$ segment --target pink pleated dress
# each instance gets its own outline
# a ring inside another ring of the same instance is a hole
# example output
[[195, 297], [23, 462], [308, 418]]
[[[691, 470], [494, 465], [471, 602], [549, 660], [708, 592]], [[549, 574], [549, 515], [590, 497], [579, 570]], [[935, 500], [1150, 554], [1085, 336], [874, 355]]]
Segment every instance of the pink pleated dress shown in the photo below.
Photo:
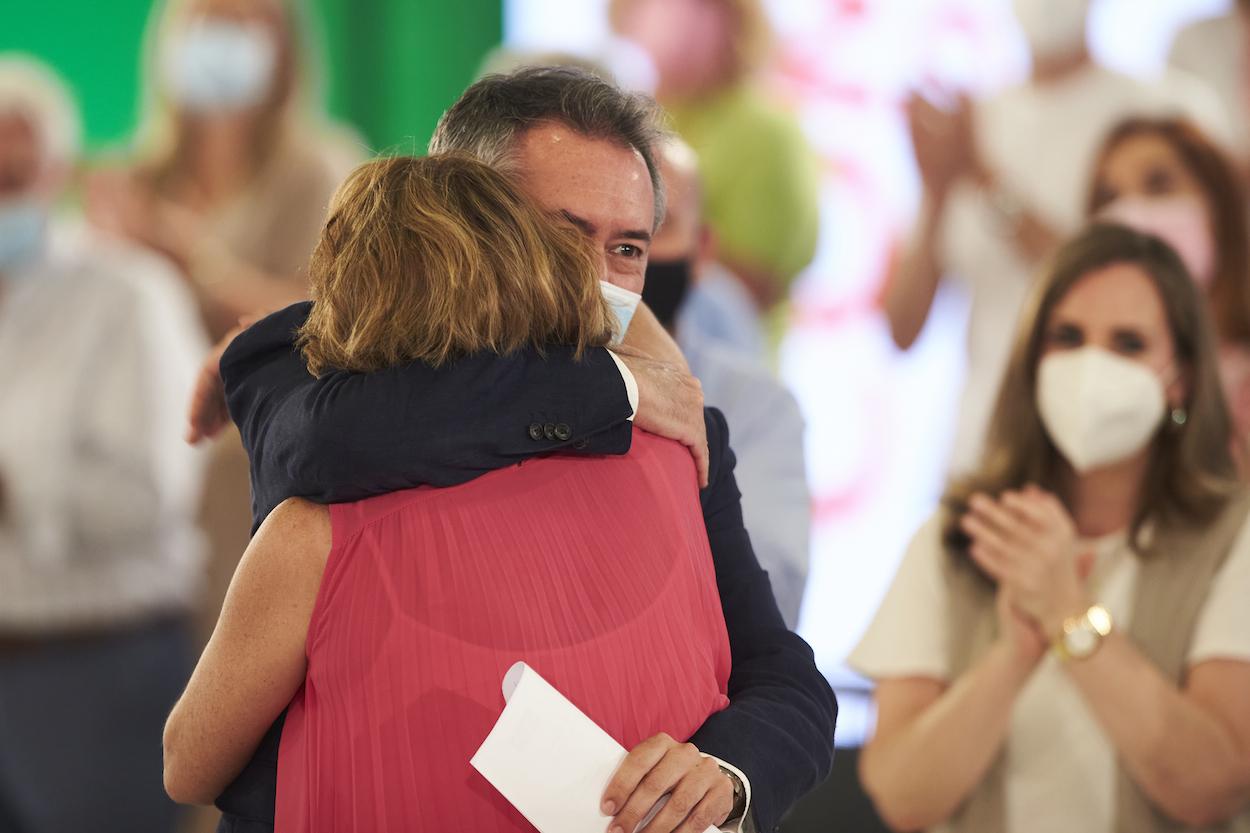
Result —
[[628, 749], [660, 731], [685, 740], [711, 715], [728, 705], [729, 649], [691, 456], [677, 444], [636, 430], [629, 455], [605, 458], [550, 457], [526, 462], [449, 489], [420, 488], [330, 508], [334, 540], [308, 633], [306, 682], [290, 705], [280, 744], [275, 833], [521, 832], [534, 830], [468, 763], [503, 708], [501, 678], [513, 663], [524, 660]]

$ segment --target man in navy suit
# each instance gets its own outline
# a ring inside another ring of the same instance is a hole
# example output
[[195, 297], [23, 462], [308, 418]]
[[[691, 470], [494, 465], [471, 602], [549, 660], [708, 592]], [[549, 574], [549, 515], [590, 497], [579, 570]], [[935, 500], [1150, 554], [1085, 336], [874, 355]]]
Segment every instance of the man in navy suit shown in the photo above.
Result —
[[[732, 805], [725, 828], [772, 830], [790, 804], [825, 777], [831, 763], [836, 703], [805, 642], [786, 628], [743, 524], [725, 418], [712, 408], [702, 414], [706, 440], [665, 409], [665, 379], [688, 379], [680, 354], [644, 306], [629, 329], [631, 344], [665, 360], [657, 363], [628, 350], [597, 350], [580, 362], [560, 350], [471, 356], [436, 371], [420, 364], [369, 375], [332, 373], [315, 380], [308, 373], [292, 336], [308, 315], [309, 304], [298, 304], [259, 322], [234, 341], [220, 361], [229, 407], [251, 456], [255, 521], [290, 495], [333, 503], [423, 484], [452, 485], [539, 453], [618, 454], [629, 450], [631, 422], [690, 444], [697, 459], [706, 452], [707, 482], [701, 498], [731, 649], [730, 706], [711, 717], [685, 744], [661, 734], [633, 748], [603, 796], [607, 825], [629, 833], [662, 794], [671, 794], [668, 808], [647, 826], [651, 833], [692, 830], [695, 816]], [[602, 253], [604, 280], [630, 292], [641, 291], [650, 237], [664, 215], [655, 146], [660, 135], [652, 103], [578, 70], [545, 68], [489, 77], [473, 85], [441, 119], [429, 152], [464, 151], [513, 174], [533, 199], [582, 230]], [[271, 829], [278, 726], [245, 770], [218, 801], [225, 830]], [[704, 755], [716, 758], [720, 771], [700, 764]]]

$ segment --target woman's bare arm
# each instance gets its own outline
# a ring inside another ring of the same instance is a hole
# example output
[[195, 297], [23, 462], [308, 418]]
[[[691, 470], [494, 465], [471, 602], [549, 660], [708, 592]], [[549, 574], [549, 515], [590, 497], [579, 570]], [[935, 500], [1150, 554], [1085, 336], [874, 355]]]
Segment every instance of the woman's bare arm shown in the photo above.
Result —
[[290, 498], [271, 513], [247, 549], [234, 576], [217, 625], [185, 691], [169, 717], [164, 731], [164, 783], [169, 796], [181, 803], [211, 804], [242, 768], [269, 727], [303, 684], [306, 670], [305, 640], [331, 543], [329, 510], [307, 501]]
[[967, 673], [950, 685], [930, 678], [904, 678], [881, 680], [876, 689], [877, 725], [874, 737], [866, 744], [860, 762], [860, 777], [883, 819], [895, 830], [923, 830], [948, 819], [981, 781], [1007, 736], [1012, 706], [1036, 664], [1036, 657], [1023, 657], [1006, 641], [1000, 641]]
[[939, 237], [947, 198], [945, 192], [935, 193], [926, 190], [914, 240], [901, 257], [895, 258], [886, 282], [882, 304], [890, 327], [891, 336], [897, 347], [904, 350], [910, 348], [918, 338], [926, 322], [942, 277], [943, 267], [938, 254]]
[[1168, 815], [1189, 827], [1202, 828], [1216, 825], [1245, 808], [1250, 800], [1250, 663], [1230, 660], [1209, 660], [1190, 668], [1183, 688], [1177, 689], [1124, 634], [1112, 633], [1095, 656], [1068, 664], [1068, 671], [1111, 740], [1126, 768], [1148, 797]]

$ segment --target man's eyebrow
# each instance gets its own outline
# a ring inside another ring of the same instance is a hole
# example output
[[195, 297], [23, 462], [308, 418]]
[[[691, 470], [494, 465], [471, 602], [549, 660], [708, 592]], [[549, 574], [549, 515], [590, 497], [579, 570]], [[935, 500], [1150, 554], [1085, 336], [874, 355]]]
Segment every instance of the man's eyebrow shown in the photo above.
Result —
[[585, 234], [590, 237], [594, 237], [597, 232], [597, 228], [593, 223], [566, 210], [561, 210], [560, 214], [563, 218], [576, 227]]
[[[599, 229], [595, 224], [567, 210], [561, 210], [560, 215], [566, 220], [588, 236], [595, 237]], [[648, 243], [652, 242], [652, 234], [648, 230], [641, 229], [637, 230], [626, 230], [618, 232], [611, 236], [615, 238], [633, 240]]]
[[643, 230], [626, 230], [612, 236], [617, 238], [635, 240], [647, 243], [652, 242], [652, 235], [649, 231]]

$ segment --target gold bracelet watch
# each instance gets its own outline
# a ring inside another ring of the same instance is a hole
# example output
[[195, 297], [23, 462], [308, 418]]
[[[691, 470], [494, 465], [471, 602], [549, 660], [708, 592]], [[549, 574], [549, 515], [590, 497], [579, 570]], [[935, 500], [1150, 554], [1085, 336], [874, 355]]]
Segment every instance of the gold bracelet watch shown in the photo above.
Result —
[[1111, 614], [1102, 605], [1093, 605], [1079, 615], [1070, 617], [1064, 621], [1061, 634], [1053, 641], [1053, 649], [1062, 661], [1084, 660], [1096, 653], [1105, 637], [1114, 629]]

